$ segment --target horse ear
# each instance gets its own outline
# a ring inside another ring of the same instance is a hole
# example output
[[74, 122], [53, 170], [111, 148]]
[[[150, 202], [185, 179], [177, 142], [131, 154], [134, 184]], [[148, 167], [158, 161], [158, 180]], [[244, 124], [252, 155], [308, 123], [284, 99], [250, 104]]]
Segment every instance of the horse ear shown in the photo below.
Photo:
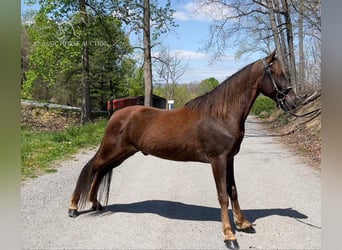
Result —
[[267, 63], [267, 64], [271, 64], [274, 60], [276, 58], [275, 55], [276, 54], [276, 50], [274, 50], [271, 54], [266, 57], [265, 60]]

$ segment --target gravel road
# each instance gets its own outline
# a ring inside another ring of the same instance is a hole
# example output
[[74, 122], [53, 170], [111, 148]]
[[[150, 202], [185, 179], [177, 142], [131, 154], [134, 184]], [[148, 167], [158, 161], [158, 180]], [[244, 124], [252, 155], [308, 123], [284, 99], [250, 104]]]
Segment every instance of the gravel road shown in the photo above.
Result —
[[[58, 172], [45, 175], [39, 178], [25, 181], [22, 185], [21, 196], [21, 241], [22, 249], [226, 249], [221, 232], [220, 211], [210, 164], [168, 161], [138, 153], [124, 162], [121, 166], [114, 170], [109, 203], [103, 212], [86, 212], [75, 218], [69, 218], [67, 212], [70, 197], [81, 169], [86, 162], [93, 156], [95, 149], [79, 151], [72, 159], [58, 164]], [[267, 134], [260, 123], [250, 116], [246, 124], [246, 136], [241, 146], [241, 151], [235, 158], [235, 176], [241, 206], [249, 220], [256, 224], [256, 234], [248, 234], [236, 232], [241, 249], [321, 249], [321, 181], [320, 172], [304, 164], [300, 158], [292, 153]]]

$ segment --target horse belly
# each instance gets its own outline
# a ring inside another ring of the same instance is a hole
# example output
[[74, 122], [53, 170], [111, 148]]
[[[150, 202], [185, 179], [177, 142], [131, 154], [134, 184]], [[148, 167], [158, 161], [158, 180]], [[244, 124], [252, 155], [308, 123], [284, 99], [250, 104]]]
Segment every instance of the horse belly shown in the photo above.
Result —
[[165, 111], [149, 108], [141, 108], [131, 120], [128, 130], [129, 137], [136, 148], [144, 154], [150, 154], [161, 158], [178, 161], [198, 161], [205, 162], [207, 161], [199, 141], [197, 130], [197, 121], [196, 117], [187, 115], [181, 110]]
[[199, 147], [197, 147], [195, 142], [189, 143], [187, 139], [185, 143], [185, 141], [179, 140], [185, 138], [176, 138], [167, 136], [163, 136], [145, 135], [142, 139], [139, 144], [139, 148], [144, 154], [148, 154], [156, 156], [162, 158], [170, 160], [179, 161], [204, 161], [202, 151]]
[[141, 140], [139, 144], [139, 148], [142, 152], [146, 154], [150, 154], [161, 158], [178, 161], [194, 161], [207, 162], [204, 152], [198, 140], [194, 137], [192, 133], [188, 133], [174, 134], [170, 131], [168, 134], [162, 133], [158, 133], [158, 130], [150, 130], [150, 133], [145, 133]]

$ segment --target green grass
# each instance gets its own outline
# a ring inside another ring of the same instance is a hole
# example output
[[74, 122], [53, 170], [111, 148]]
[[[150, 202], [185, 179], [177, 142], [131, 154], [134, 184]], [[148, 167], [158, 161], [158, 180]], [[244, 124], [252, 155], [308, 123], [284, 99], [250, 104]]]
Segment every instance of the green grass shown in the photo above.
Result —
[[81, 148], [98, 145], [101, 141], [107, 121], [106, 119], [102, 119], [82, 126], [77, 126], [69, 128], [63, 131], [33, 131], [26, 128], [22, 128], [21, 139], [21, 173], [22, 179], [36, 177], [44, 173], [52, 173], [58, 171], [51, 167], [51, 163], [56, 160], [64, 159], [75, 153]]

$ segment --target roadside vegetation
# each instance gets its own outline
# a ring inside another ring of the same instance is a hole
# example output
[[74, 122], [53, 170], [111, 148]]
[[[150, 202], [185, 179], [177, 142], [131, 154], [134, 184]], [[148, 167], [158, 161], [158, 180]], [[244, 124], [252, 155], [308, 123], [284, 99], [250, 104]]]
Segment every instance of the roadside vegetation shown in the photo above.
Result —
[[62, 131], [39, 131], [30, 129], [26, 127], [22, 127], [21, 138], [21, 175], [22, 179], [31, 178], [36, 177], [44, 173], [56, 172], [57, 170], [52, 167], [52, 163], [57, 160], [65, 159], [75, 153], [82, 148], [98, 145], [101, 141], [107, 121], [107, 119], [100, 119], [84, 125], [73, 126]]
[[276, 105], [274, 101], [267, 97], [263, 95], [259, 95], [256, 100], [252, 107], [251, 112], [253, 114], [261, 118], [265, 118], [270, 116], [272, 112], [276, 109]]

